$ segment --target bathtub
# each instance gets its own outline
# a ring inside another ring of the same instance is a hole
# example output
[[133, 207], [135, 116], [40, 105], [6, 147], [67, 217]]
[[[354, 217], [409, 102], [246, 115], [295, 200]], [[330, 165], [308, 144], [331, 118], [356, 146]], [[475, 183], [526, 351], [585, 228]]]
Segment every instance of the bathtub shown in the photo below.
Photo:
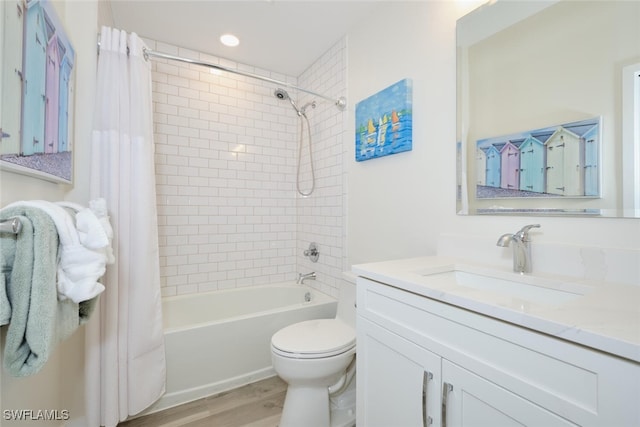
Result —
[[162, 298], [167, 369], [166, 394], [143, 413], [147, 414], [254, 382], [275, 375], [271, 362], [270, 339], [275, 332], [288, 325], [308, 319], [336, 317], [337, 300], [307, 286], [286, 283], [282, 284], [258, 286]]

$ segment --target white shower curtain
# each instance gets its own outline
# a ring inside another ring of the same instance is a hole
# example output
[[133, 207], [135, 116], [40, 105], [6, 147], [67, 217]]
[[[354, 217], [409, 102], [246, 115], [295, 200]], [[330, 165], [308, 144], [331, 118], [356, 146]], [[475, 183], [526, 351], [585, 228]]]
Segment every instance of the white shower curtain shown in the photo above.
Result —
[[162, 395], [165, 389], [165, 358], [162, 323], [155, 183], [150, 64], [143, 57], [143, 42], [134, 34], [128, 35], [123, 31], [102, 27], [97, 79], [96, 107], [92, 137], [91, 198], [105, 198], [115, 234], [113, 245], [116, 262], [108, 268], [104, 279], [105, 291], [101, 296], [99, 305], [87, 327], [86, 350], [86, 399], [87, 425], [111, 427], [128, 417], [145, 409]]

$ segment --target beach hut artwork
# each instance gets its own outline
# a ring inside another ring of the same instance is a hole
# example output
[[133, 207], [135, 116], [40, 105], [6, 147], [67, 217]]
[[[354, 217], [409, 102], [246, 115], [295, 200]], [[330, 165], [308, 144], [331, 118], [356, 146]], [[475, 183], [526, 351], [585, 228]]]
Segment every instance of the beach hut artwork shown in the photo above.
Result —
[[479, 185], [485, 186], [487, 181], [486, 179], [487, 173], [487, 155], [486, 151], [481, 149], [477, 149], [476, 152], [476, 184]]
[[356, 162], [412, 150], [412, 79], [404, 79], [363, 100], [356, 104], [356, 145], [355, 156]]
[[[14, 40], [18, 42], [9, 44], [3, 59], [3, 74], [8, 77], [4, 80], [7, 92], [12, 94], [12, 104], [8, 106], [3, 99], [3, 110], [18, 112], [4, 123], [0, 147], [0, 162], [3, 168], [57, 182], [72, 183], [72, 146], [70, 138], [73, 96], [73, 68], [75, 61], [75, 52], [49, 0], [28, 0], [17, 4], [13, 2], [1, 3], [10, 22], [2, 29], [5, 40]], [[11, 78], [15, 75], [21, 78]]]
[[[486, 153], [486, 156], [476, 159], [476, 168], [484, 174], [484, 181], [478, 178], [476, 186], [476, 198], [528, 197], [600, 197], [600, 138], [601, 132], [600, 117], [595, 118], [532, 130], [509, 135], [478, 140], [476, 144], [476, 151]], [[478, 176], [483, 176], [479, 171]]]

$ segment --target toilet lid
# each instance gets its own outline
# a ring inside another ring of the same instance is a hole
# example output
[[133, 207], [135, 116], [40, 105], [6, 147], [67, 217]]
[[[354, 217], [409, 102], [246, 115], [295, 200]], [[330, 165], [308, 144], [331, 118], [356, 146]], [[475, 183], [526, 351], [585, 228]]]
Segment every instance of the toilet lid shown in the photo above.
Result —
[[279, 350], [278, 353], [289, 353], [291, 357], [326, 357], [344, 352], [355, 346], [356, 337], [354, 329], [342, 321], [337, 319], [316, 319], [301, 322], [286, 327], [280, 330], [273, 335], [271, 342], [275, 350]]

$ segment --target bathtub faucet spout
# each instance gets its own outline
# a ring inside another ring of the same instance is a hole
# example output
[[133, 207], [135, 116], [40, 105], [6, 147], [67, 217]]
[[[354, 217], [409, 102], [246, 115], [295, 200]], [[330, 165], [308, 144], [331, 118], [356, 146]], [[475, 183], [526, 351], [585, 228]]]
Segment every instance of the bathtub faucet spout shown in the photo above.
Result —
[[316, 278], [316, 274], [315, 272], [311, 272], [306, 274], [299, 273], [298, 275], [297, 284], [303, 284], [305, 279], [306, 280], [308, 279], [311, 280], [315, 280]]

